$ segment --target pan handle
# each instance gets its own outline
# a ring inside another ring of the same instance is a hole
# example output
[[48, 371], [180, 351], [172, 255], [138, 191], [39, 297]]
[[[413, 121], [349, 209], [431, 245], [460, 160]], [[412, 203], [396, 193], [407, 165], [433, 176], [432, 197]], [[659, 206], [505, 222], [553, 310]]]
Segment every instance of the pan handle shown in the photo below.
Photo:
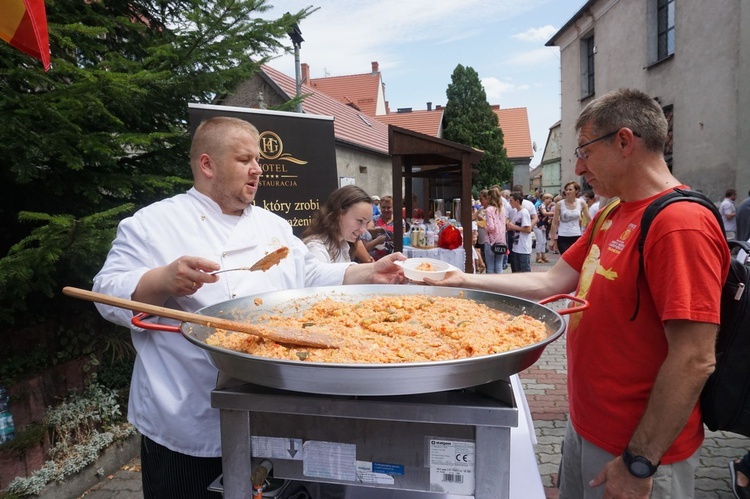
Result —
[[583, 299], [570, 295], [563, 294], [559, 294], [544, 299], [538, 302], [541, 306], [542, 305], [564, 299], [571, 300], [577, 302], [581, 304], [580, 306], [556, 310], [557, 313], [561, 315], [572, 314], [572, 313], [581, 312], [589, 308], [590, 304], [587, 300]]
[[180, 333], [181, 331], [178, 326], [173, 326], [148, 322], [146, 322], [146, 319], [153, 316], [154, 314], [140, 313], [131, 318], [131, 323], [135, 326], [144, 329], [157, 331], [168, 332]]

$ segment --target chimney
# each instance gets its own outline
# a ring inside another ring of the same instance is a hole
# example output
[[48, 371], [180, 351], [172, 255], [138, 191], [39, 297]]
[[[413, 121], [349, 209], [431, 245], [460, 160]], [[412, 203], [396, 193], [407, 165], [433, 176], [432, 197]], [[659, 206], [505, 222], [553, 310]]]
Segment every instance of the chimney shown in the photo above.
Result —
[[432, 102], [427, 102], [427, 111], [431, 111], [432, 109]]
[[404, 113], [410, 113], [412, 112], [412, 108], [397, 108], [397, 113], [401, 114]]
[[376, 77], [379, 72], [379, 65], [377, 61], [372, 61], [374, 62], [371, 62], [372, 71], [372, 75]]
[[302, 63], [301, 66], [301, 83], [305, 84], [310, 85], [309, 70], [309, 65], [306, 63]]
[[438, 110], [442, 109], [442, 105], [436, 105], [436, 110]]

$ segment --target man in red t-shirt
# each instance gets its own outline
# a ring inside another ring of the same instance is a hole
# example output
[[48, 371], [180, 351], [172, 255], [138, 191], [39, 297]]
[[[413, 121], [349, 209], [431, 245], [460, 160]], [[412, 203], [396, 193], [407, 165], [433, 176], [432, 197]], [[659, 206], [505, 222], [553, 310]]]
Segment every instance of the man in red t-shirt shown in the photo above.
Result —
[[[579, 144], [575, 151], [577, 175], [583, 176], [597, 194], [606, 198], [619, 197], [620, 202], [590, 241], [591, 223], [584, 234], [549, 271], [518, 275], [476, 275], [453, 272], [435, 284], [489, 290], [536, 300], [555, 294], [573, 292], [590, 302], [590, 309], [571, 316], [567, 334], [568, 378], [570, 418], [565, 437], [560, 479], [560, 498], [567, 499], [610, 497], [647, 498], [692, 497], [703, 432], [698, 397], [715, 364], [714, 348], [720, 315], [721, 288], [728, 271], [730, 257], [724, 236], [712, 213], [696, 203], [673, 203], [654, 219], [643, 251], [645, 272], [638, 280], [638, 243], [641, 216], [649, 203], [675, 187], [686, 187], [670, 173], [662, 153], [667, 134], [667, 122], [658, 103], [641, 91], [624, 89], [607, 94], [587, 105], [576, 122]], [[638, 314], [631, 320], [638, 302]]]

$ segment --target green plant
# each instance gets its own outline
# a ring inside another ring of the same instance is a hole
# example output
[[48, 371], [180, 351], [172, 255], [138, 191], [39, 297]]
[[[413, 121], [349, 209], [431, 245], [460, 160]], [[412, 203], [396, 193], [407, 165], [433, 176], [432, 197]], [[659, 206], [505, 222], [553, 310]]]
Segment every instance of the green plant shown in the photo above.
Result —
[[28, 425], [21, 429], [16, 431], [15, 438], [10, 441], [0, 445], [0, 452], [6, 453], [14, 453], [21, 455], [27, 450], [41, 443], [48, 430], [47, 426], [41, 423], [36, 422]]
[[479, 190], [494, 184], [502, 184], [512, 178], [512, 164], [508, 161], [504, 141], [503, 131], [498, 125], [498, 118], [487, 100], [486, 95], [478, 74], [473, 68], [458, 64], [451, 76], [451, 82], [446, 90], [447, 102], [444, 113], [445, 127], [443, 138], [481, 149], [484, 153], [476, 168], [478, 172], [472, 179], [472, 188]]
[[115, 391], [96, 384], [90, 384], [82, 394], [73, 393], [59, 405], [48, 409], [43, 428], [51, 432], [53, 445], [49, 452], [50, 460], [46, 461], [42, 468], [26, 478], [18, 477], [12, 481], [8, 487], [8, 497], [25, 497], [35, 494], [39, 494], [50, 481], [61, 481], [66, 477], [78, 472], [96, 460], [100, 452], [114, 442], [135, 434], [135, 429], [123, 419]]

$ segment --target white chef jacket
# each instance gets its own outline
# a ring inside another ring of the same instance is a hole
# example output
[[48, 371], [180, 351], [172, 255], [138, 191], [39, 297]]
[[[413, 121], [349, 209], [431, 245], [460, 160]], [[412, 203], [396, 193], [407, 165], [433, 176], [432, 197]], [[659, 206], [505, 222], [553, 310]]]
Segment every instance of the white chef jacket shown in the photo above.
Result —
[[[181, 256], [199, 256], [219, 263], [222, 268], [246, 267], [282, 245], [290, 248], [289, 256], [266, 272], [234, 272], [223, 274], [217, 283], [203, 285], [194, 295], [168, 299], [164, 306], [191, 312], [234, 298], [270, 291], [311, 286], [342, 284], [345, 271], [349, 264], [322, 264], [292, 232], [290, 225], [282, 218], [257, 206], [247, 207], [241, 216], [225, 215], [214, 201], [194, 189], [146, 207], [119, 223], [116, 237], [103, 267], [94, 279], [94, 291], [123, 298], [130, 299], [144, 273], [151, 269], [169, 264]], [[131, 337], [137, 352], [131, 384], [128, 419], [143, 435], [177, 452], [198, 457], [217, 457], [221, 455], [219, 411], [210, 407], [210, 391], [215, 388], [218, 371], [210, 362], [206, 351], [186, 340], [181, 334], [142, 330], [131, 325], [132, 311], [97, 303], [100, 313], [108, 320], [131, 328]], [[157, 319], [159, 323], [178, 324], [170, 319]]]
[[[331, 263], [332, 259], [327, 247], [323, 240], [316, 237], [305, 241], [305, 244], [310, 252], [319, 260], [322, 262]], [[351, 262], [351, 259], [349, 254], [350, 248], [349, 244], [345, 239], [339, 242], [339, 254], [334, 263]]]

